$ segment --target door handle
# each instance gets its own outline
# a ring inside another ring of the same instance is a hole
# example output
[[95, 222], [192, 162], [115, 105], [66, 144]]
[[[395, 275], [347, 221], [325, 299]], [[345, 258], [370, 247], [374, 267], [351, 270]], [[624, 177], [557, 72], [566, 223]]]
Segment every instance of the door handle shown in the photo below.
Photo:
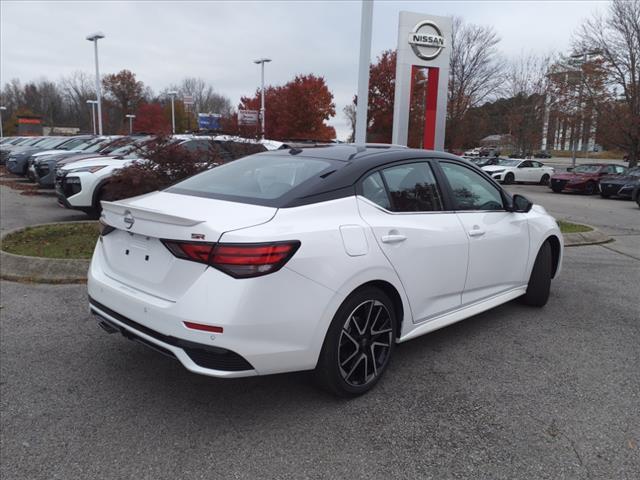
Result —
[[381, 241], [384, 243], [398, 243], [406, 240], [407, 237], [403, 235], [397, 234], [389, 234], [391, 235], [386, 235], [381, 237]]
[[484, 235], [485, 233], [485, 231], [480, 229], [474, 229], [468, 232], [468, 233], [470, 237], [479, 237]]

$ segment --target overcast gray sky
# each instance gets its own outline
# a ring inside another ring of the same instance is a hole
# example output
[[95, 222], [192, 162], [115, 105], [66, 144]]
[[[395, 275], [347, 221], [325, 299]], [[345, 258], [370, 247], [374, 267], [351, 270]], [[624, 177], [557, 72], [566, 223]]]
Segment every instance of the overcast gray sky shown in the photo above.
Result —
[[[349, 129], [341, 109], [351, 101], [357, 87], [357, 65], [359, 50], [360, 1], [217, 2], [133, 1], [2, 1], [0, 7], [0, 80], [2, 84], [15, 77], [24, 82], [44, 77], [55, 80], [76, 70], [93, 73], [93, 48], [84, 38], [89, 33], [102, 30], [107, 36], [99, 45], [101, 73], [112, 73], [126, 68], [136, 73], [137, 78], [157, 91], [188, 76], [202, 77], [237, 105], [241, 96], [253, 93], [259, 82], [259, 69], [251, 60], [264, 56], [274, 59], [266, 68], [266, 83], [280, 85], [299, 73], [312, 73], [324, 76], [335, 98], [337, 115], [330, 123], [336, 127], [338, 138], [346, 138]], [[447, 2], [437, 1], [385, 1], [375, 0], [372, 57], [397, 45], [398, 11], [405, 10], [444, 16], [457, 15], [469, 22], [494, 26], [501, 38], [501, 49], [508, 58], [524, 52], [548, 53], [568, 50], [571, 33], [582, 20], [598, 10], [605, 11], [607, 2], [589, 1], [536, 1], [522, 2], [500, 1]]]

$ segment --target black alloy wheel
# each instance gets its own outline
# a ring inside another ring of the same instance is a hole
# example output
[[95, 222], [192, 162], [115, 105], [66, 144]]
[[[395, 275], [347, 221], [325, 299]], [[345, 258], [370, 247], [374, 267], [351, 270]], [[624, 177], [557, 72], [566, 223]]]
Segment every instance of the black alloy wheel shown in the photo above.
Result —
[[343, 326], [339, 341], [339, 351], [338, 360], [340, 372], [345, 383], [354, 387], [361, 387], [372, 381], [378, 376], [378, 372], [384, 370], [389, 357], [393, 340], [393, 332], [391, 316], [384, 304], [376, 300], [368, 300], [358, 305], [349, 316]]
[[504, 183], [508, 185], [512, 184], [513, 183], [515, 178], [513, 173], [507, 173], [504, 178]]
[[356, 291], [345, 300], [336, 313], [326, 335], [315, 372], [316, 379], [321, 386], [332, 393], [344, 397], [354, 397], [367, 392], [379, 381], [387, 367], [395, 346], [397, 324], [393, 304], [384, 292], [375, 287], [365, 287]]
[[541, 178], [540, 182], [540, 185], [548, 185], [549, 183], [550, 177], [548, 174], [544, 174]]
[[585, 187], [585, 194], [587, 195], [591, 195], [595, 194], [597, 189], [596, 184], [595, 182], [587, 182], [586, 186]]

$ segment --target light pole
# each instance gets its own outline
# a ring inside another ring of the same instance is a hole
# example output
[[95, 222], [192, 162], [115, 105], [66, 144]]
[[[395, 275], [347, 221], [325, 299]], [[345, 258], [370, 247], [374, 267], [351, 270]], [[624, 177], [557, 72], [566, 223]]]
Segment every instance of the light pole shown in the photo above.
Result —
[[576, 164], [577, 144], [578, 139], [576, 135], [580, 137], [581, 148], [582, 146], [582, 139], [584, 136], [583, 128], [585, 123], [583, 118], [584, 110], [582, 105], [583, 99], [584, 75], [584, 66], [588, 61], [588, 57], [602, 53], [598, 50], [594, 50], [592, 51], [586, 51], [573, 54], [570, 57], [574, 59], [579, 59], [578, 62], [580, 74], [580, 83], [578, 95], [578, 102], [576, 110], [577, 117], [574, 123], [574, 128], [572, 134], [573, 138], [572, 145], [572, 169], [575, 169]]
[[255, 64], [261, 64], [261, 107], [260, 111], [261, 115], [261, 137], [264, 141], [265, 135], [265, 104], [264, 81], [264, 69], [265, 63], [271, 62], [271, 59], [265, 58], [261, 58], [254, 61]]
[[175, 111], [174, 102], [175, 98], [178, 93], [177, 91], [171, 91], [166, 93], [169, 95], [171, 99], [171, 103], [172, 123], [172, 132], [175, 136]]
[[133, 119], [137, 116], [133, 114], [127, 114], [126, 117], [127, 118], [129, 119], [129, 135], [132, 135], [132, 125]]
[[91, 105], [92, 115], [92, 120], [93, 134], [96, 135], [96, 126], [95, 109], [97, 103], [99, 103], [95, 100], [87, 100], [86, 103]]
[[102, 32], [97, 32], [87, 36], [86, 39], [94, 43], [95, 60], [96, 78], [97, 111], [98, 117], [98, 131], [101, 136], [103, 133], [102, 121], [101, 106], [101, 82], [99, 70], [98, 55], [98, 40], [106, 37]]
[[3, 138], [3, 134], [2, 117], [2, 111], [6, 111], [6, 107], [4, 106], [0, 106], [0, 139]]
[[357, 100], [356, 112], [355, 141], [358, 144], [366, 144], [368, 103], [369, 88], [370, 62], [372, 30], [373, 8], [373, 1], [362, 0], [360, 42], [360, 47], [358, 69]]

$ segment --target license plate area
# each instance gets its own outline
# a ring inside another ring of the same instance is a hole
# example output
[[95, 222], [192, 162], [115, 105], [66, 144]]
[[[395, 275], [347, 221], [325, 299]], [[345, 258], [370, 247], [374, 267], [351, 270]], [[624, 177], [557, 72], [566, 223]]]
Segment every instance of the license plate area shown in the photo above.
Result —
[[174, 258], [171, 254], [157, 238], [117, 230], [102, 238], [107, 260], [113, 271], [125, 276], [151, 282], [161, 281], [171, 268]]
[[208, 266], [201, 263], [183, 260], [175, 257], [158, 238], [133, 233], [118, 229], [102, 237], [101, 243], [104, 257], [104, 273], [108, 276], [119, 282], [144, 292], [167, 300], [174, 301], [182, 295], [206, 270]]

